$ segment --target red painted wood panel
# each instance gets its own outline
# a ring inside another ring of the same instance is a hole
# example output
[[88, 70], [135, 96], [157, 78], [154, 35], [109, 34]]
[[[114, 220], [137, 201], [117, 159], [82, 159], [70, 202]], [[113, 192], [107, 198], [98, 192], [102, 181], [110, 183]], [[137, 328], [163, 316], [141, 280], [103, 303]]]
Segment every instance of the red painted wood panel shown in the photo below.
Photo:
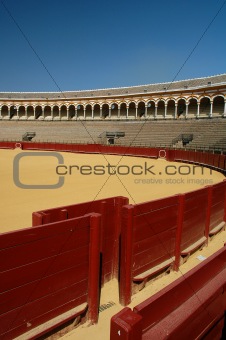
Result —
[[[170, 338], [174, 339], [185, 338], [183, 339], [191, 338], [220, 339], [224, 325], [224, 318], [226, 303], [226, 295], [224, 291], [226, 280], [225, 263], [220, 265], [211, 258], [211, 262], [205, 261], [203, 266], [199, 265], [194, 272], [199, 274], [193, 276], [194, 270], [190, 271], [181, 278], [171, 284], [155, 295], [134, 307], [133, 311], [129, 308], [125, 308], [111, 318], [111, 323], [110, 340], [117, 340], [119, 333], [122, 340], [132, 339], [141, 340]], [[203, 267], [209, 274], [206, 278], [203, 274]]]
[[133, 227], [133, 260], [132, 275], [133, 277], [160, 264], [166, 260], [172, 258], [175, 253], [175, 244], [177, 224], [178, 214], [178, 196], [175, 196], [166, 198], [140, 204], [134, 206]]
[[[102, 270], [103, 282], [106, 282], [104, 278], [110, 277], [116, 275], [117, 275], [116, 262], [118, 267], [118, 249], [120, 229], [120, 216], [117, 215], [123, 205], [128, 203], [128, 199], [124, 197], [118, 196], [120, 197], [115, 197], [82, 203], [66, 206], [50, 209], [45, 210], [33, 213], [33, 225], [36, 225], [40, 223], [45, 223], [45, 221], [52, 222], [60, 221], [66, 219], [70, 219], [84, 215], [93, 212], [102, 214], [101, 245], [103, 269]], [[111, 261], [112, 262], [111, 266], [105, 266], [105, 262]], [[44, 215], [45, 217], [39, 219], [38, 215]], [[105, 272], [105, 270], [109, 270], [109, 272]]]
[[193, 192], [185, 194], [185, 201], [184, 214], [182, 230], [181, 246], [181, 250], [183, 250], [190, 246], [200, 239], [205, 235], [205, 228], [207, 215], [208, 193], [207, 189], [203, 188]]
[[[0, 235], [0, 242], [2, 250], [0, 252], [1, 259], [0, 270], [1, 279], [0, 284], [1, 301], [0, 306], [0, 337], [10, 339], [50, 319], [75, 307], [84, 302], [88, 302], [88, 296], [93, 288], [89, 288], [89, 283], [93, 285], [90, 273], [91, 262], [97, 257], [98, 268], [92, 266], [92, 271], [98, 278], [99, 274], [99, 248], [98, 244], [93, 244], [91, 233], [94, 228], [91, 223], [95, 215], [88, 215], [78, 218], [21, 230]], [[95, 253], [90, 254], [90, 245], [93, 245]], [[96, 297], [98, 297], [98, 291], [92, 290]], [[100, 231], [96, 229], [95, 233], [99, 236]], [[89, 300], [91, 306], [93, 300]], [[93, 309], [94, 317], [96, 312]], [[99, 228], [97, 223], [95, 228]], [[30, 324], [29, 328], [26, 324]]]
[[212, 202], [210, 212], [210, 231], [220, 223], [224, 221], [225, 221], [225, 216], [226, 202], [225, 198], [226, 194], [226, 181], [216, 184], [212, 187]]

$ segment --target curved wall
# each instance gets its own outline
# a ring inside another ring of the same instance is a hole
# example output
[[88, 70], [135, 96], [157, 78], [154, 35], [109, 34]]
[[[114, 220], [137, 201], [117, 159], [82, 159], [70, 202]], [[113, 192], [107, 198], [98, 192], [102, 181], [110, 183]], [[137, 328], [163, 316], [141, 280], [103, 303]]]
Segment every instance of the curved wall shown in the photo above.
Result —
[[64, 92], [53, 92], [33, 93], [29, 92], [13, 93], [6, 92], [0, 94], [0, 119], [5, 120], [54, 120], [58, 121], [63, 120], [98, 120], [109, 119], [107, 120], [161, 119], [193, 118], [216, 117], [226, 117], [226, 74], [221, 75], [187, 80], [170, 83], [164, 83], [112, 89], [82, 91]]

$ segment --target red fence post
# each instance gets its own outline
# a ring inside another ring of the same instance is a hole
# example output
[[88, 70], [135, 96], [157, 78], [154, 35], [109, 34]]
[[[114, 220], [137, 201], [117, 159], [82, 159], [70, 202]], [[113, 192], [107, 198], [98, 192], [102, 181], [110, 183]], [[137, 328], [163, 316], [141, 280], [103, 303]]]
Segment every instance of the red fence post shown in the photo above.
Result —
[[37, 212], [33, 212], [32, 215], [32, 225], [33, 227], [42, 225], [43, 224], [42, 220], [43, 222], [43, 216], [42, 214]]
[[111, 318], [110, 339], [111, 340], [141, 340], [142, 338], [142, 316], [133, 312], [130, 308], [126, 307]]
[[100, 226], [100, 251], [102, 255], [102, 272], [101, 283], [101, 287], [103, 287], [105, 279], [106, 270], [105, 269], [105, 262], [106, 248], [105, 244], [106, 240], [105, 240], [107, 232], [106, 225], [107, 222], [106, 217], [107, 207], [107, 203], [106, 201], [102, 201], [100, 204], [101, 223]]
[[120, 268], [119, 297], [120, 303], [125, 306], [131, 302], [132, 288], [132, 269], [133, 233], [133, 220], [134, 208], [131, 204], [122, 208], [122, 219], [121, 242], [121, 247]]
[[184, 215], [185, 197], [186, 196], [182, 194], [178, 196], [179, 203], [178, 208], [178, 214], [177, 227], [176, 234], [175, 251], [175, 255], [174, 270], [177, 271], [178, 271], [180, 263], [181, 244], [182, 231], [183, 225]]
[[210, 186], [208, 188], [208, 195], [207, 208], [206, 219], [205, 236], [207, 239], [207, 243], [208, 245], [209, 232], [210, 226], [211, 210], [212, 202], [213, 188], [214, 187]]
[[115, 210], [115, 221], [114, 226], [115, 224], [114, 237], [114, 249], [113, 254], [112, 273], [112, 277], [114, 278], [118, 278], [119, 270], [119, 243], [121, 231], [122, 215], [122, 207], [129, 204], [129, 202], [128, 198], [124, 197], [118, 197], [117, 199], [116, 197]]
[[100, 262], [100, 233], [101, 219], [101, 215], [96, 213], [91, 215], [90, 220], [90, 241], [89, 264], [89, 268], [88, 291], [88, 320], [93, 324], [98, 322], [98, 311], [99, 305], [100, 289], [99, 284]]

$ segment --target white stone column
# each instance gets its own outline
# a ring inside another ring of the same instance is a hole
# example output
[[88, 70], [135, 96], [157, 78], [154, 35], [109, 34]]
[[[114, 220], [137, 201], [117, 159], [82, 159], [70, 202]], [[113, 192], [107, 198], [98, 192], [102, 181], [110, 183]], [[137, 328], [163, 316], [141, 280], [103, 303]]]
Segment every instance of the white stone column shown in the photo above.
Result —
[[77, 120], [78, 113], [77, 112], [77, 106], [75, 109], [75, 119]]
[[136, 120], [137, 119], [138, 113], [138, 108], [136, 104], [135, 108], [136, 110], [135, 115]]
[[19, 117], [19, 109], [20, 108], [16, 107], [16, 112], [17, 120]]
[[118, 118], [120, 118], [120, 106], [118, 106]]
[[157, 119], [158, 107], [157, 103], [156, 105], [155, 103], [155, 111], [154, 118]]
[[223, 117], [226, 117], [226, 99], [224, 103], [224, 108]]
[[100, 106], [100, 118], [102, 118], [102, 106]]
[[0, 119], [2, 119], [2, 106], [0, 106]]
[[94, 107], [92, 105], [92, 119], [94, 119]]
[[178, 105], [179, 104], [175, 103], [175, 110], [174, 115], [174, 119], [177, 119], [177, 113]]
[[25, 114], [26, 120], [28, 118], [27, 113], [27, 106], [25, 106]]
[[67, 120], [69, 120], [69, 107], [66, 107], [67, 111]]
[[50, 109], [51, 107], [51, 118], [53, 121], [53, 107], [51, 105]]
[[212, 118], [213, 105], [213, 101], [210, 101], [210, 110], [209, 117]]
[[83, 117], [85, 121], [86, 118], [86, 108], [84, 106], [84, 116]]
[[145, 105], [145, 116], [144, 114], [146, 120], [147, 116], [147, 105]]
[[167, 103], [165, 101], [165, 106], [164, 115], [165, 120], [167, 116]]
[[187, 120], [188, 114], [188, 107], [189, 103], [186, 103], [186, 108], [185, 117]]
[[111, 118], [111, 107], [109, 107], [109, 118]]
[[197, 114], [196, 118], [199, 118], [200, 114], [200, 102], [197, 102]]
[[129, 106], [126, 106], [126, 111], [127, 109], [126, 115], [127, 120], [129, 116]]
[[42, 110], [42, 116], [44, 120], [45, 118], [44, 106], [41, 106]]

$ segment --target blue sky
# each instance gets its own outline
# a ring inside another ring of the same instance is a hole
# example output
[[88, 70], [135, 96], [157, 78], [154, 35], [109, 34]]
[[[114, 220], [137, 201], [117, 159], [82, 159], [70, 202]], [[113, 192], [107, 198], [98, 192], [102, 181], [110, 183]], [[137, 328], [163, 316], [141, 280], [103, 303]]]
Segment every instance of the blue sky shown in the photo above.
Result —
[[[104, 0], [89, 1], [75, 0], [38, 0], [3, 0], [15, 20], [47, 69], [45, 69], [12, 19], [6, 11], [0, 0], [0, 44], [1, 48], [0, 67], [0, 91], [43, 91], [76, 90], [126, 86], [172, 81], [186, 59], [225, 0], [185, 0], [160, 1], [143, 0], [138, 1], [116, 0], [112, 1]], [[226, 73], [226, 5], [225, 5], [175, 80]], [[52, 80], [48, 71], [57, 84]]]

